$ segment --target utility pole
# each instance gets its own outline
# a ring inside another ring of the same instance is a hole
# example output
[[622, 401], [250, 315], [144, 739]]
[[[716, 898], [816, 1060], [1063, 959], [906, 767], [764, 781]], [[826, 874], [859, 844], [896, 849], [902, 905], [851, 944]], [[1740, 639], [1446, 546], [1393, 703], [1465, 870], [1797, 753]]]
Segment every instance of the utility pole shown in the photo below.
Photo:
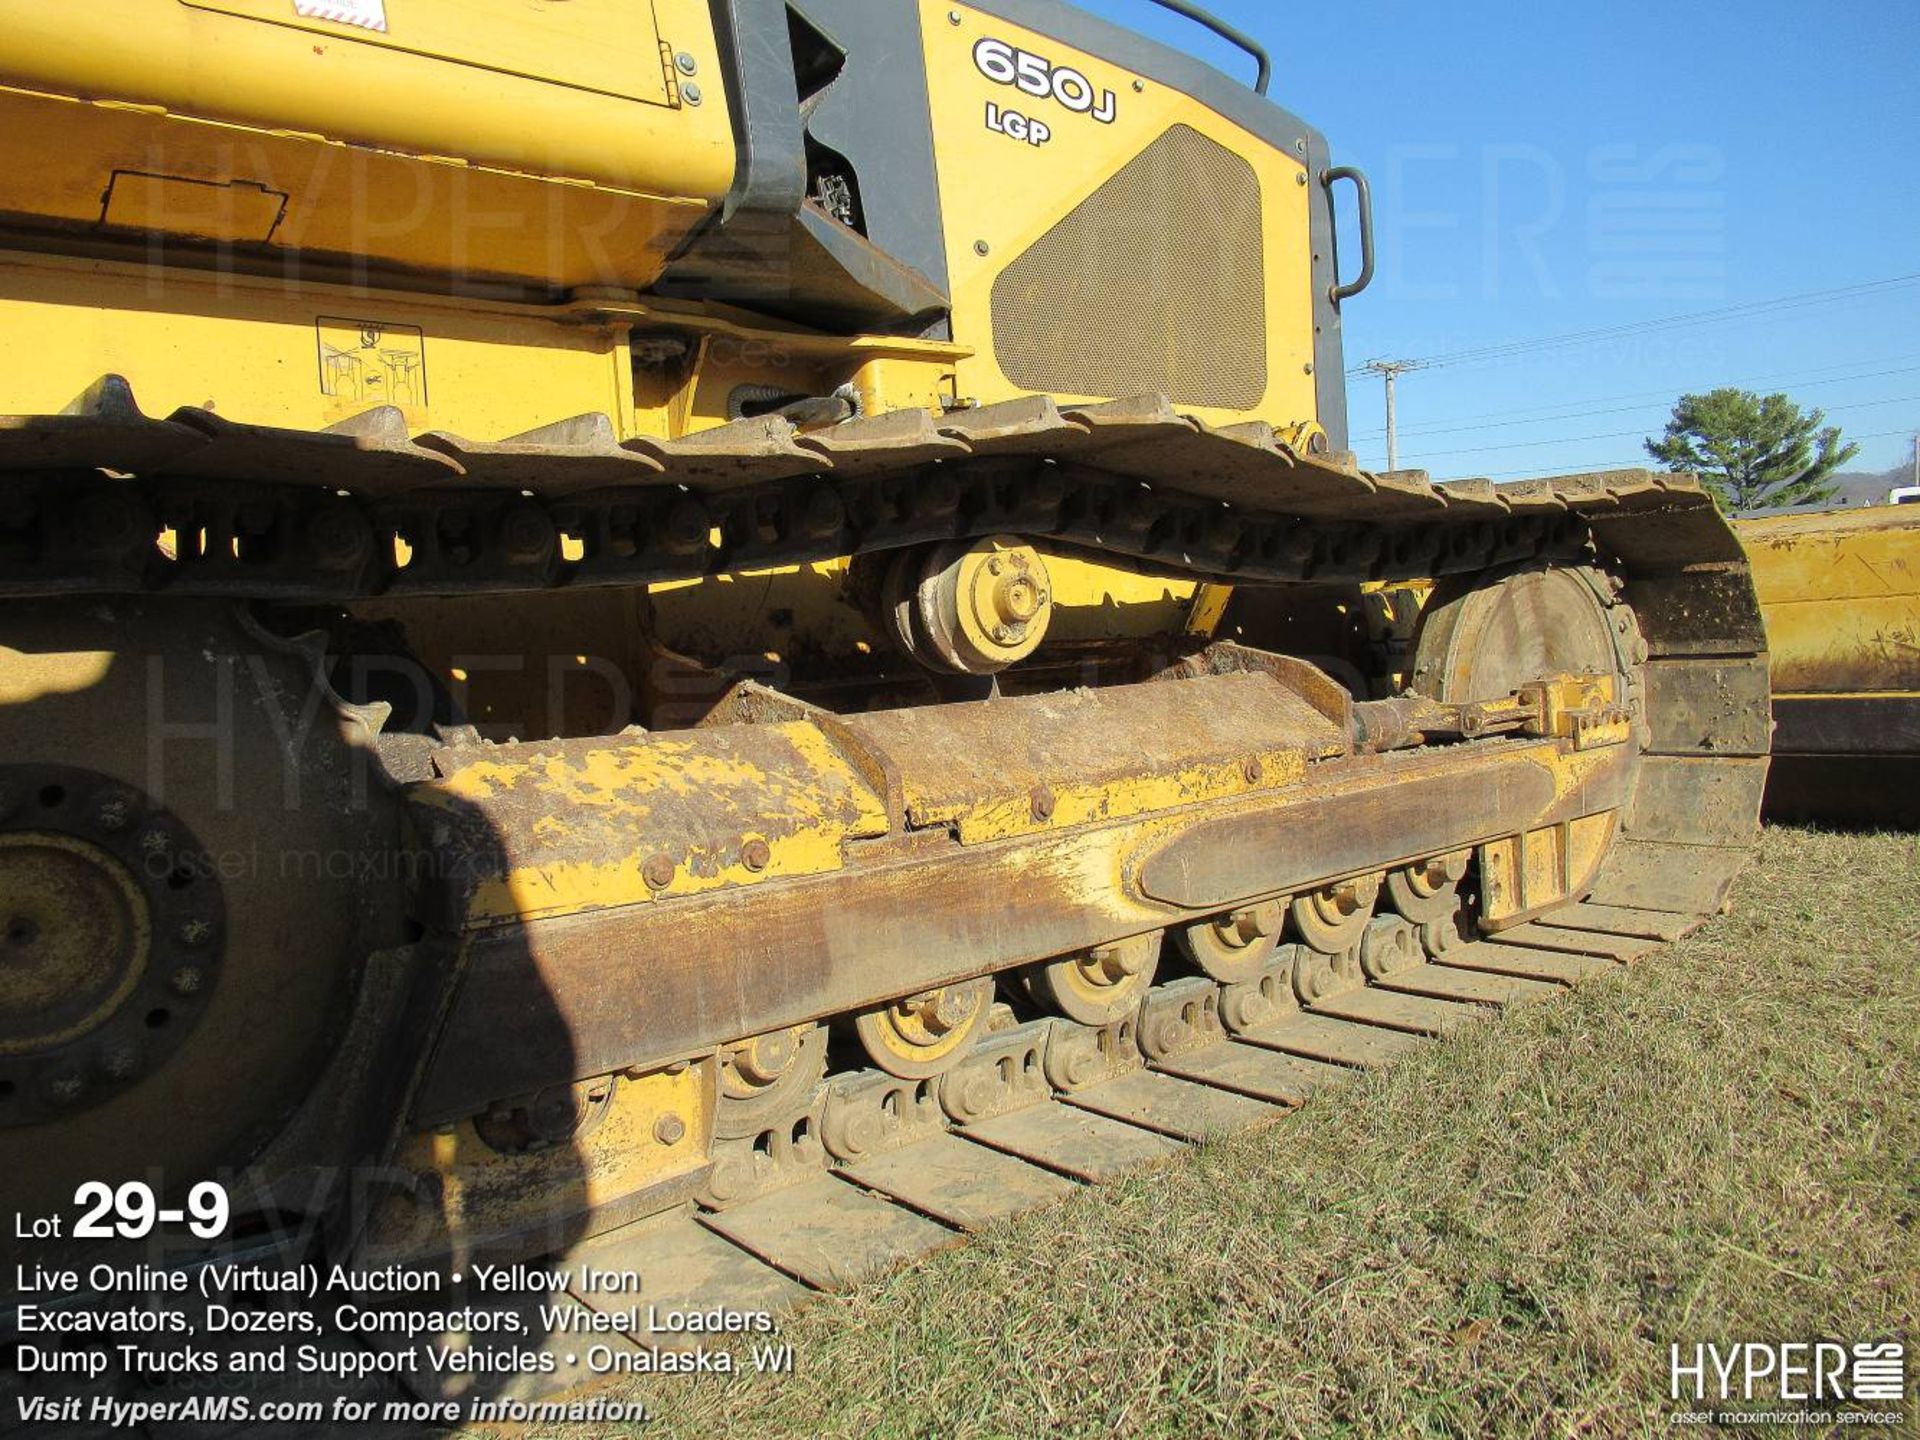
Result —
[[1396, 404], [1396, 380], [1400, 374], [1424, 368], [1423, 362], [1374, 360], [1366, 364], [1365, 369], [1380, 375], [1384, 378], [1387, 458], [1386, 469], [1391, 471], [1398, 470]]

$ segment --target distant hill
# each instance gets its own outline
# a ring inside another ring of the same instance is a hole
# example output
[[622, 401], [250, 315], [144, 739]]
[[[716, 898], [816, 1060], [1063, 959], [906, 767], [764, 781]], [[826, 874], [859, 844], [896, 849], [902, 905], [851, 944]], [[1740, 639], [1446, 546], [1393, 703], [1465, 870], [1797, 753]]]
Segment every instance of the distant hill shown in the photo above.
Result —
[[1910, 464], [1903, 464], [1877, 474], [1862, 472], [1839, 472], [1830, 478], [1838, 493], [1830, 503], [1831, 506], [1884, 504], [1891, 489], [1912, 483], [1912, 468]]
[[1911, 464], [1903, 464], [1877, 474], [1862, 472], [1838, 472], [1828, 480], [1837, 492], [1832, 499], [1815, 506], [1769, 507], [1737, 512], [1741, 517], [1755, 517], [1775, 515], [1810, 509], [1822, 510], [1887, 504], [1892, 488], [1913, 484], [1913, 470]]

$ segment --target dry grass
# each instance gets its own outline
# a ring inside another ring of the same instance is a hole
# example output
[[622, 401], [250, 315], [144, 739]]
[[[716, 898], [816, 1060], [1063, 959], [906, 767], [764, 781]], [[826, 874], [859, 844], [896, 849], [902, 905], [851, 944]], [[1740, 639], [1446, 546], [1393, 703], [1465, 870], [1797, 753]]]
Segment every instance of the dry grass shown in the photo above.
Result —
[[1343, 1092], [1324, 1094], [1283, 1125], [1229, 1140], [993, 1232], [854, 1298], [819, 1302], [786, 1324], [800, 1358], [791, 1378], [657, 1383], [645, 1387], [662, 1433], [838, 1436], [1647, 1434], [1664, 1430], [1668, 1341], [1914, 1335], [1920, 1276], [1920, 874], [1913, 837], [1772, 830], [1737, 893], [1735, 913], [1621, 977], [1463, 1035]]

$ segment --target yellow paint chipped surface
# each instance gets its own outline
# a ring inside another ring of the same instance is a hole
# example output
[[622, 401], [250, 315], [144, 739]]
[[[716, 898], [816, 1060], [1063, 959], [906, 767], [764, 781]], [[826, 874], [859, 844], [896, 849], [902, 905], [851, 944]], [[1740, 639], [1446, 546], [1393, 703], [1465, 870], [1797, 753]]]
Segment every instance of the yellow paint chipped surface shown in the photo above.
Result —
[[1145, 774], [1102, 785], [1055, 789], [1053, 813], [1044, 820], [1035, 814], [1031, 795], [1004, 797], [965, 807], [918, 802], [910, 791], [907, 802], [915, 824], [923, 827], [951, 821], [965, 845], [1079, 825], [1132, 818], [1202, 802], [1230, 798], [1299, 781], [1305, 774], [1305, 758], [1296, 750], [1265, 750], [1251, 756], [1261, 767], [1257, 778], [1249, 780], [1242, 761], [1198, 765], [1163, 774]]
[[[776, 725], [719, 728], [594, 747], [569, 746], [473, 763], [418, 793], [419, 802], [454, 815], [472, 811], [489, 818], [501, 852], [496, 864], [481, 867], [467, 917], [473, 922], [550, 916], [839, 869], [847, 839], [885, 832], [884, 804], [819, 730], [803, 721]], [[645, 871], [662, 856], [673, 865], [671, 881], [661, 888], [648, 884]], [[745, 862], [754, 841], [766, 845], [766, 863], [756, 870]]]

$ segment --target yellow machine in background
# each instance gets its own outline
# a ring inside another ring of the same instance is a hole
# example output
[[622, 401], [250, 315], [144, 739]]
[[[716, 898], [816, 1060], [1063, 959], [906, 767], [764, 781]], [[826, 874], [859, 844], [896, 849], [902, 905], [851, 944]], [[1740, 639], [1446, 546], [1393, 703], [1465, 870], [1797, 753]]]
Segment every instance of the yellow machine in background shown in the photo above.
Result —
[[1735, 522], [1749, 559], [1766, 622], [1772, 670], [1775, 757], [1765, 804], [1775, 818], [1908, 825], [1920, 823], [1920, 504], [1780, 514]]

